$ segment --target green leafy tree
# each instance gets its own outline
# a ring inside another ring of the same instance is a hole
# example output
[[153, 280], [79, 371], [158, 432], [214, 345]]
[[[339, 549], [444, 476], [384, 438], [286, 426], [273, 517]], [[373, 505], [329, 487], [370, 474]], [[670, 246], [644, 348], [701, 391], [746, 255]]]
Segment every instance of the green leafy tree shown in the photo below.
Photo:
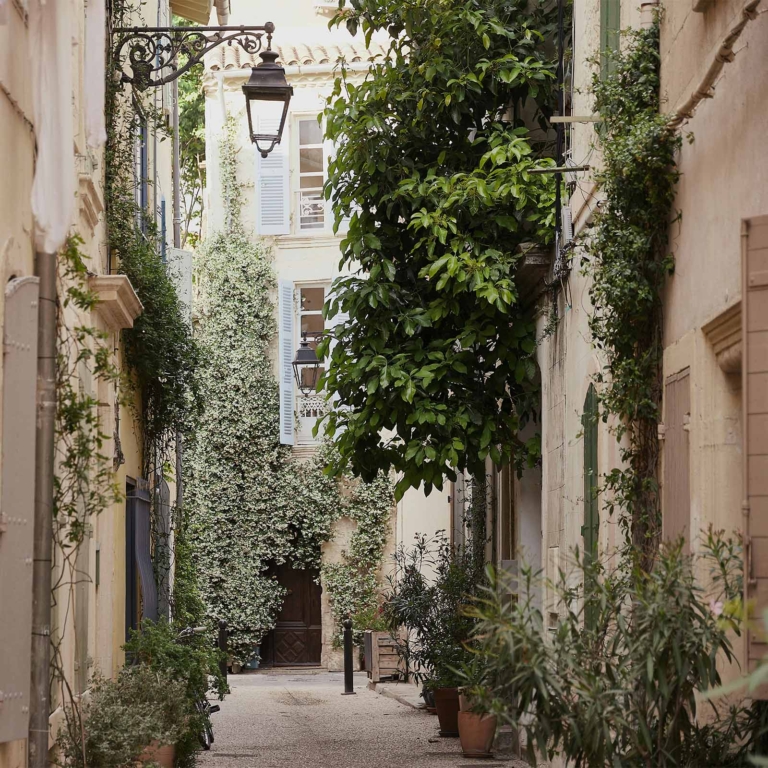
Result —
[[[326, 197], [333, 197], [337, 221], [351, 215], [348, 233], [341, 244], [343, 263], [354, 273], [337, 281], [326, 315], [349, 314], [331, 333], [336, 340], [323, 384], [343, 406], [329, 415], [325, 427], [340, 451], [337, 472], [346, 464], [368, 481], [381, 469], [402, 472], [396, 494], [423, 483], [427, 492], [461, 469], [481, 475], [488, 455], [497, 464], [537, 459], [537, 440], [522, 446], [517, 435], [537, 400], [534, 322], [522, 304], [516, 277], [528, 242], [548, 243], [553, 229], [553, 184], [551, 174], [530, 174], [532, 167], [551, 164], [552, 147], [545, 131], [530, 131], [526, 126], [542, 123], [552, 103], [554, 71], [551, 12], [527, 0], [440, 1], [408, 4], [397, 0], [355, 0], [351, 9], [343, 9], [335, 21], [367, 36], [385, 31], [390, 37], [389, 50], [360, 85], [342, 74], [326, 107], [327, 135], [339, 148], [330, 163]], [[331, 336], [320, 347], [329, 352]]]
[[181, 189], [183, 210], [181, 247], [196, 246], [199, 240], [200, 226], [204, 210], [205, 168], [203, 162], [205, 158], [205, 95], [202, 81], [203, 69], [202, 65], [197, 65], [179, 79], [179, 118]]

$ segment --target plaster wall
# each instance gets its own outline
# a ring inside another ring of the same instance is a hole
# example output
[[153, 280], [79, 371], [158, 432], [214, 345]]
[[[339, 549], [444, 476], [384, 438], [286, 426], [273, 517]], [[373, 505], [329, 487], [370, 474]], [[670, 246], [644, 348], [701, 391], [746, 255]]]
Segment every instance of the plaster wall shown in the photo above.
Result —
[[[435, 489], [426, 497], [421, 489], [410, 488], [397, 505], [397, 547], [402, 546], [407, 550], [413, 547], [416, 534], [423, 535], [430, 539], [442, 534], [450, 538], [451, 520], [451, 483], [446, 483], [442, 491]], [[434, 568], [427, 563], [422, 572], [429, 577], [434, 576]]]
[[[68, 681], [74, 688], [79, 642], [87, 643], [88, 676], [97, 668], [107, 675], [114, 675], [124, 663], [125, 609], [125, 501], [120, 501], [89, 521], [92, 529], [82, 548], [89, 553], [87, 573], [78, 575], [77, 589], [66, 577], [57, 590], [52, 615], [52, 630], [61, 642], [61, 662]], [[10, 278], [34, 274], [34, 249], [31, 198], [35, 158], [34, 118], [32, 112], [31, 39], [22, 1], [7, 2], [5, 21], [0, 26], [0, 145], [7, 150], [3, 156], [4, 183], [0, 187], [0, 276], [3, 288]], [[70, 230], [83, 238], [82, 249], [90, 274], [101, 275], [108, 271], [104, 226], [103, 151], [90, 149], [86, 143], [84, 120], [84, 74], [83, 69], [85, 0], [67, 0], [72, 16], [72, 123], [74, 144], [76, 200]], [[171, 144], [158, 136], [149, 140], [150, 206], [159, 207], [162, 196], [167, 198], [167, 224], [171, 235]], [[125, 462], [114, 475], [115, 485], [124, 490], [126, 476], [141, 476], [141, 433], [132, 416], [130, 404], [119, 405], [119, 431]], [[112, 385], [95, 382], [85, 366], [79, 366], [78, 379], [84, 391], [99, 398], [101, 429], [108, 436], [102, 452], [111, 459], [114, 449], [116, 391]], [[26, 763], [26, 740], [0, 744], [0, 768], [22, 768]], [[65, 325], [86, 324], [105, 330], [97, 308], [90, 316], [77, 316], [71, 305], [63, 314]], [[151, 1], [143, 6], [144, 21], [136, 19], [137, 24], [165, 22], [168, 14], [157, 16], [157, 4]], [[104, 342], [116, 350], [116, 365], [124, 371], [119, 335], [113, 331]], [[51, 715], [51, 743], [63, 715], [59, 706]], [[4, 313], [4, 291], [0, 291], [0, 326]], [[87, 600], [87, 613], [78, 612], [79, 600]], [[60, 560], [54, 564], [54, 578], [62, 573]], [[53, 706], [61, 705], [61, 696], [54, 691]], [[100, 569], [96, 586], [97, 550]], [[88, 627], [75, 626], [83, 618]], [[18, 599], [31, 600], [31, 593]]]

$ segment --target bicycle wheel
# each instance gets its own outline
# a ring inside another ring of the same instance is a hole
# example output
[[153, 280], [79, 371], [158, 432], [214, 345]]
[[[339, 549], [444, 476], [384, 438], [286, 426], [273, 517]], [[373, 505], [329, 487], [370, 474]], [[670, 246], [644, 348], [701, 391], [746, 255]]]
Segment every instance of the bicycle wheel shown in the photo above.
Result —
[[203, 750], [207, 751], [210, 750], [213, 739], [211, 726], [207, 714], [206, 705], [201, 702], [196, 702], [196, 708], [199, 714], [203, 716], [203, 724], [200, 732], [199, 733], [199, 740]]

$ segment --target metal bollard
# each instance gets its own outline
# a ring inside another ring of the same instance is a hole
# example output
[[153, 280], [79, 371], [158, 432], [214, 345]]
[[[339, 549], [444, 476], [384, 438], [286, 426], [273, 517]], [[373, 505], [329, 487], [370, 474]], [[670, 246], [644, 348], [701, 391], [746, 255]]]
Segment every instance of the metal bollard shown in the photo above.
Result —
[[353, 684], [353, 647], [352, 624], [352, 620], [348, 618], [343, 621], [344, 633], [344, 683], [345, 689], [343, 695], [355, 695]]
[[224, 678], [225, 682], [227, 679], [227, 659], [228, 651], [227, 628], [227, 622], [223, 620], [219, 620], [218, 625], [218, 647], [222, 655], [219, 663], [220, 673]]

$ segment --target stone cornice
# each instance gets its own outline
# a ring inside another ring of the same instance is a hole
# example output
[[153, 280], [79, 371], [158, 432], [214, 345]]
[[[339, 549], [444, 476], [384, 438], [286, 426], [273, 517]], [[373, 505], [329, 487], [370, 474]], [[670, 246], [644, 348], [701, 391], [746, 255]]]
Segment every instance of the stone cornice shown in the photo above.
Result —
[[721, 369], [727, 373], [737, 373], [741, 372], [742, 346], [741, 307], [740, 300], [727, 307], [702, 326], [702, 330], [712, 346]]
[[99, 301], [96, 307], [96, 311], [109, 331], [132, 328], [134, 321], [143, 311], [143, 306], [134, 290], [128, 277], [124, 275], [94, 275], [89, 278], [89, 286], [98, 295]]

